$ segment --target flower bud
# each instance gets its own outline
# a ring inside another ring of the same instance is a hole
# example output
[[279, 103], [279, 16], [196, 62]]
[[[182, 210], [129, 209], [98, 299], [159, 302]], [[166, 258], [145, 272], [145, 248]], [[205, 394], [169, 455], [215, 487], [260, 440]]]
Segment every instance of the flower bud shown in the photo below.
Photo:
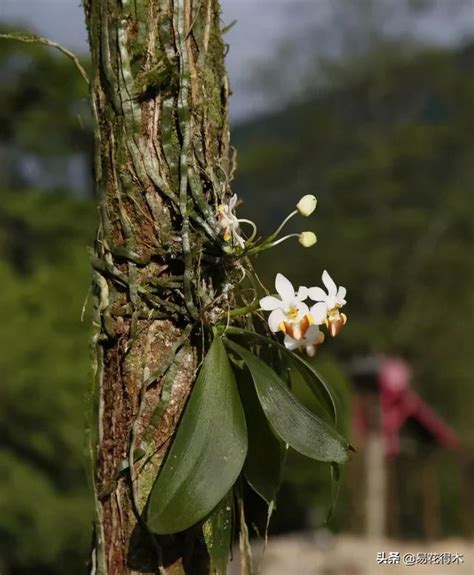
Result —
[[310, 231], [305, 231], [307, 232], [302, 232], [299, 236], [299, 242], [303, 247], [307, 248], [312, 246], [317, 243], [317, 238], [315, 234], [314, 233]]
[[300, 214], [306, 217], [312, 214], [316, 208], [317, 202], [317, 198], [313, 195], [304, 195], [297, 204], [296, 207]]

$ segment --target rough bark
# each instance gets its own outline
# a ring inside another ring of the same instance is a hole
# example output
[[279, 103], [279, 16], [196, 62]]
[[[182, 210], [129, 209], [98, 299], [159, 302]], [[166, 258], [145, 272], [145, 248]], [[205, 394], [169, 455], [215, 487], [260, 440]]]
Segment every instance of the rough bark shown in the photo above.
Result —
[[199, 528], [177, 536], [158, 538], [148, 532], [142, 519], [146, 501], [189, 394], [201, 356], [200, 345], [205, 326], [215, 323], [228, 292], [227, 280], [233, 273], [231, 260], [223, 258], [215, 208], [227, 195], [232, 172], [227, 117], [227, 84], [218, 0], [88, 0], [84, 1], [93, 65], [91, 96], [96, 125], [96, 183], [101, 198], [99, 230], [93, 256], [95, 311], [93, 351], [97, 421], [97, 433], [91, 440], [97, 503], [96, 542], [92, 560], [94, 572], [110, 575], [141, 572], [205, 573], [209, 570]]

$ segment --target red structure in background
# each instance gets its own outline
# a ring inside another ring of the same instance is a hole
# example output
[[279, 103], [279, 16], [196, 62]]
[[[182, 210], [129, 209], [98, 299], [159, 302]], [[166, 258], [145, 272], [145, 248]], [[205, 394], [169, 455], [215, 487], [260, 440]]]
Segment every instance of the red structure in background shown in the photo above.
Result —
[[[400, 435], [402, 427], [411, 418], [419, 424], [440, 446], [450, 449], [456, 449], [459, 445], [459, 440], [456, 434], [410, 387], [412, 372], [407, 362], [400, 358], [386, 358], [379, 361], [375, 380], [379, 391], [380, 427], [384, 439], [386, 456], [395, 456], [399, 454], [400, 448]], [[369, 424], [366, 411], [361, 403], [357, 403], [354, 422], [356, 431], [365, 436], [369, 428]]]
[[[441, 488], [437, 463], [442, 450], [457, 450], [454, 456], [466, 478], [465, 483], [472, 474], [468, 469], [469, 459], [465, 460], [465, 448], [454, 431], [411, 387], [412, 371], [408, 363], [401, 358], [377, 356], [366, 356], [354, 360], [349, 368], [354, 388], [354, 428], [353, 441], [358, 453], [350, 462], [351, 484], [355, 486], [350, 499], [352, 524], [352, 529], [369, 537], [415, 537], [432, 541], [443, 533], [441, 506]], [[473, 487], [466, 491], [465, 501], [470, 502]]]
[[[459, 479], [460, 500], [463, 511], [459, 510], [467, 533], [474, 533], [473, 514], [465, 510], [473, 509], [474, 454], [448, 424], [411, 388], [412, 370], [406, 361], [398, 357], [366, 356], [354, 359], [348, 367], [354, 390], [353, 442], [358, 452], [349, 465], [351, 519], [352, 531], [371, 537], [415, 538], [433, 540], [443, 535], [442, 490], [440, 467], [441, 458], [448, 458]], [[453, 455], [444, 454], [448, 449]]]

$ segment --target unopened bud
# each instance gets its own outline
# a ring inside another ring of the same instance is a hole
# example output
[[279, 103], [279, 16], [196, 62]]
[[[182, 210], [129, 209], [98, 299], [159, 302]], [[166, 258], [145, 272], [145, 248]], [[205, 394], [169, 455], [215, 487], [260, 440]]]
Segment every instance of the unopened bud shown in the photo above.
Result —
[[313, 195], [304, 195], [297, 204], [296, 207], [300, 214], [306, 217], [311, 215], [314, 211], [316, 209], [317, 201], [316, 197]]
[[313, 232], [309, 231], [305, 231], [307, 232], [302, 232], [299, 236], [299, 242], [303, 247], [307, 248], [312, 246], [316, 244], [317, 240], [316, 236]]

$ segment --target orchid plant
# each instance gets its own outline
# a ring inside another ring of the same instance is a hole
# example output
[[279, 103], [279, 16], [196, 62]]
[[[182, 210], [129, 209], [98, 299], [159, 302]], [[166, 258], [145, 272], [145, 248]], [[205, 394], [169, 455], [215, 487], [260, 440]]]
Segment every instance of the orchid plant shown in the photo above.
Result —
[[[214, 305], [212, 313], [205, 316], [209, 326], [207, 352], [171, 448], [152, 491], [148, 508], [148, 526], [158, 534], [175, 533], [202, 521], [204, 534], [211, 533], [213, 523], [225, 520], [231, 525], [232, 491], [241, 505], [243, 481], [247, 483], [268, 503], [270, 516], [275, 502], [287, 450], [291, 448], [311, 458], [330, 463], [334, 480], [338, 477], [338, 466], [346, 461], [351, 447], [339, 430], [335, 399], [330, 383], [324, 380], [311, 360], [325, 340], [325, 331], [334, 338], [348, 321], [341, 309], [346, 305], [346, 288], [337, 285], [326, 269], [322, 274], [322, 286], [296, 286], [280, 272], [275, 277], [275, 294], [261, 295], [262, 285], [254, 270], [252, 257], [294, 237], [306, 249], [318, 242], [313, 231], [280, 235], [289, 220], [296, 216], [309, 217], [318, 205], [314, 195], [306, 195], [296, 204], [295, 208], [268, 237], [259, 238], [255, 223], [237, 216], [238, 199], [235, 194], [215, 208], [217, 240], [229, 278], [220, 297], [210, 301], [207, 307]], [[297, 373], [317, 398], [320, 412], [309, 411], [292, 391], [292, 379]], [[249, 226], [252, 232], [247, 237], [242, 226]]]

